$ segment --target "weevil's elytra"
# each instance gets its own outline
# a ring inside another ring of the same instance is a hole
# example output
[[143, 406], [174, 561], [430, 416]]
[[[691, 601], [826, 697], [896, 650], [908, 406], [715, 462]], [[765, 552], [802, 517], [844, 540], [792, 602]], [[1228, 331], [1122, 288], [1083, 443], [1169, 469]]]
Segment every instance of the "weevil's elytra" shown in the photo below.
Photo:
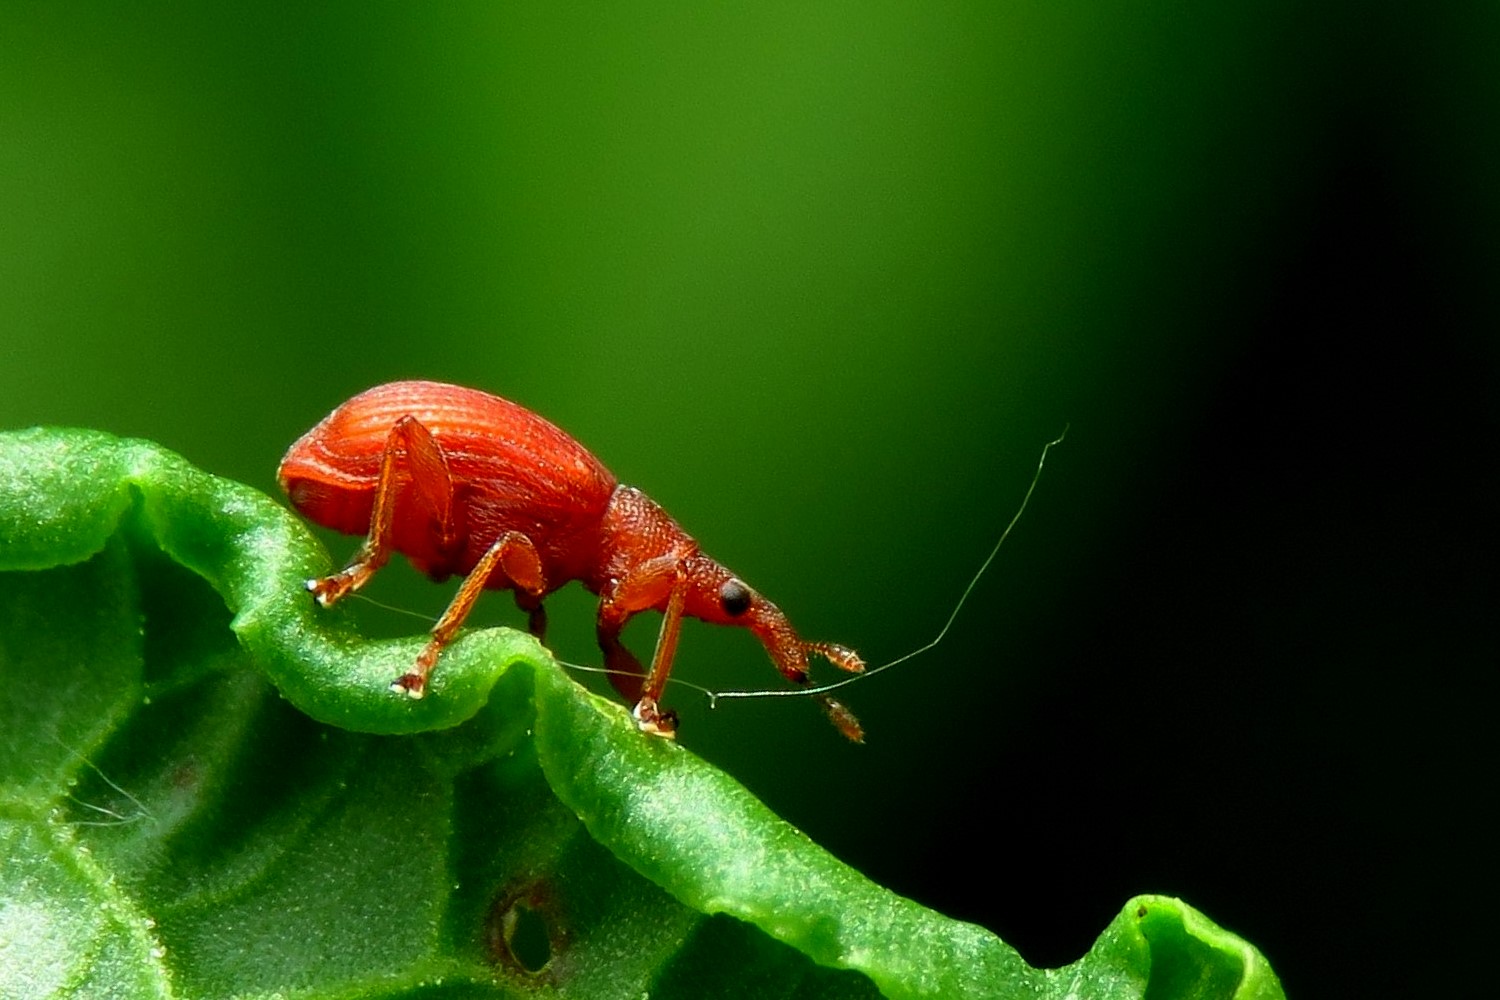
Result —
[[[345, 402], [290, 447], [279, 468], [278, 480], [297, 510], [320, 525], [367, 537], [343, 571], [307, 583], [318, 602], [329, 606], [363, 585], [397, 551], [436, 581], [460, 574], [464, 580], [411, 670], [391, 687], [419, 699], [443, 647], [451, 642], [483, 589], [511, 589], [535, 636], [545, 638], [544, 597], [575, 579], [599, 597], [596, 635], [614, 686], [635, 705], [633, 713], [641, 730], [669, 736], [676, 731], [676, 714], [660, 710], [659, 701], [672, 665], [683, 616], [747, 628], [761, 641], [778, 670], [795, 683], [808, 684], [807, 657], [814, 652], [845, 671], [862, 672], [865, 664], [855, 652], [837, 644], [804, 642], [778, 608], [700, 550], [695, 540], [642, 491], [622, 484], [576, 440], [524, 407], [478, 390], [434, 382], [404, 381], [375, 387]], [[649, 671], [623, 645], [619, 635], [632, 616], [650, 609], [665, 615]], [[839, 730], [854, 741], [863, 737], [853, 713], [832, 699], [820, 699]]]

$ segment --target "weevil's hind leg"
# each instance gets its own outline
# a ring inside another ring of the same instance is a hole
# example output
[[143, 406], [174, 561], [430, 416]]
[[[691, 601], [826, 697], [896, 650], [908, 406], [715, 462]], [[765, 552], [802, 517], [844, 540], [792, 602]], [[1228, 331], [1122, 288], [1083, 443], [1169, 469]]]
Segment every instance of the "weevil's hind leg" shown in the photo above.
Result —
[[633, 704], [639, 699], [645, 675], [645, 671], [637, 658], [624, 646], [619, 637], [624, 621], [608, 626], [601, 620], [597, 628], [598, 643], [603, 654], [608, 678], [611, 684], [626, 702]]
[[417, 511], [435, 523], [444, 542], [449, 542], [453, 524], [451, 507], [453, 492], [452, 480], [444, 454], [428, 429], [412, 415], [399, 419], [386, 437], [367, 538], [343, 570], [328, 577], [308, 580], [306, 586], [322, 606], [328, 607], [364, 585], [373, 574], [387, 562], [391, 551], [395, 501], [402, 481], [410, 481], [415, 488], [410, 494], [421, 509]]
[[488, 549], [465, 579], [459, 590], [431, 632], [431, 638], [417, 658], [414, 669], [392, 683], [391, 689], [420, 699], [425, 692], [426, 682], [443, 648], [453, 640], [492, 575], [498, 571], [510, 585], [534, 599], [540, 608], [540, 597], [546, 590], [540, 557], [532, 541], [520, 532], [508, 531]]

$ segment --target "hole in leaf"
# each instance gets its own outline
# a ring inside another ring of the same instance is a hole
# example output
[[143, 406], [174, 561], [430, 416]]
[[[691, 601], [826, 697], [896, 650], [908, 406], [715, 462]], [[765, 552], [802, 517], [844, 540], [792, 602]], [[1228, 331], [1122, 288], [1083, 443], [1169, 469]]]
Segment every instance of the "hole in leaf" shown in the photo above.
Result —
[[541, 971], [550, 960], [550, 943], [545, 919], [536, 911], [522, 903], [516, 903], [503, 917], [506, 943], [513, 958], [525, 970], [533, 973]]
[[528, 975], [537, 975], [545, 970], [565, 942], [557, 906], [544, 882], [535, 882], [501, 894], [491, 909], [485, 930], [491, 956], [496, 962]]

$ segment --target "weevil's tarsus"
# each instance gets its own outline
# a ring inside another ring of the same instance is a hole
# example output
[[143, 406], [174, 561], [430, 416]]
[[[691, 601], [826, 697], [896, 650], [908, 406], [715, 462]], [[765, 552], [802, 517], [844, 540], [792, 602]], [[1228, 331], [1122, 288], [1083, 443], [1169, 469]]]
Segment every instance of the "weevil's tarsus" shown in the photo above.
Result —
[[642, 697], [632, 710], [632, 716], [638, 729], [644, 733], [675, 740], [679, 722], [677, 714], [674, 710], [660, 710], [654, 698]]

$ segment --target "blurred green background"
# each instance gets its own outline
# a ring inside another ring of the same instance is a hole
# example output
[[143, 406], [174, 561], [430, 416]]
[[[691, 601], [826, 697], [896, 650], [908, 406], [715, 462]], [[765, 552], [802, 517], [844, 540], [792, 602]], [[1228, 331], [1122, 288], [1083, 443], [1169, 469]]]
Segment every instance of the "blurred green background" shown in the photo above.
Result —
[[[1400, 959], [1421, 948], [1437, 967], [1483, 942], [1463, 907], [1492, 901], [1469, 877], [1466, 849], [1493, 842], [1479, 815], [1494, 793], [1497, 370], [1497, 83], [1500, 19], [1493, 5], [1432, 7], [1418, 17], [1360, 5], [628, 4], [599, 9], [473, 4], [192, 11], [11, 3], [0, 16], [0, 426], [85, 425], [158, 440], [205, 468], [273, 492], [276, 460], [296, 436], [354, 391], [400, 377], [448, 379], [503, 394], [541, 412], [662, 503], [715, 555], [780, 604], [808, 638], [843, 641], [878, 664], [930, 638], [1022, 496], [1042, 444], [1072, 423], [1028, 514], [943, 648], [846, 693], [871, 734], [867, 747], [846, 746], [809, 702], [770, 700], [709, 707], [678, 687], [684, 743], [728, 769], [820, 843], [895, 891], [996, 930], [1039, 965], [1072, 961], [1133, 892], [1177, 893], [1262, 947], [1294, 995], [1433, 992], [1437, 972]], [[749, 635], [694, 626], [683, 637], [677, 676], [716, 687], [775, 687], [778, 679]], [[556, 652], [594, 663], [591, 598], [574, 587], [551, 602]], [[372, 597], [433, 614], [452, 596], [400, 567], [373, 584]], [[488, 597], [477, 620], [520, 624], [506, 597]], [[656, 624], [644, 621], [628, 638], [646, 656]], [[371, 612], [371, 629], [421, 629]]]

